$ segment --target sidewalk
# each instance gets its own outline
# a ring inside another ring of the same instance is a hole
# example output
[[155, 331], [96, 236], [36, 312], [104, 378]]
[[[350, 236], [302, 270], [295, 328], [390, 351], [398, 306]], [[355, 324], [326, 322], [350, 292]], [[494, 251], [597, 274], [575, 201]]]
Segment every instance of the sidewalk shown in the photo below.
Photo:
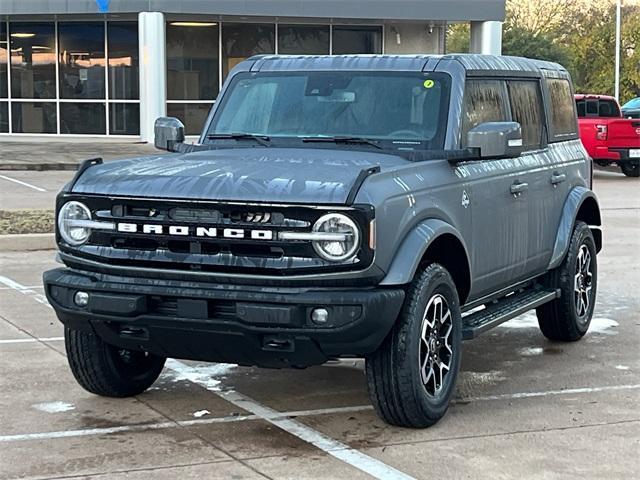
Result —
[[160, 152], [151, 144], [106, 140], [84, 140], [52, 138], [15, 139], [11, 137], [0, 137], [0, 170], [76, 170], [79, 163], [85, 159], [100, 157], [104, 160], [149, 155]]

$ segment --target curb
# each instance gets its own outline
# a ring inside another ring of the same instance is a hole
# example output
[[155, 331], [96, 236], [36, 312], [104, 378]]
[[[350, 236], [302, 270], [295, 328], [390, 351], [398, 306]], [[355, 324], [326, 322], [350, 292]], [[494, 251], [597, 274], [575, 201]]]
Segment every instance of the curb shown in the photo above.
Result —
[[64, 163], [37, 163], [25, 162], [21, 163], [15, 162], [17, 163], [0, 163], [0, 170], [15, 171], [74, 171], [78, 169], [79, 163], [72, 163], [68, 162]]
[[51, 233], [39, 234], [14, 234], [0, 235], [0, 252], [23, 252], [41, 250], [49, 250], [56, 249], [55, 235]]

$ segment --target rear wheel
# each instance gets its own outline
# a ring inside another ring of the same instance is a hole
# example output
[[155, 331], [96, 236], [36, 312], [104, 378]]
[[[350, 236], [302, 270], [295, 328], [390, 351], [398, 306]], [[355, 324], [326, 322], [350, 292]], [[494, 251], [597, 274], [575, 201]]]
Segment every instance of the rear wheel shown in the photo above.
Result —
[[72, 372], [77, 381], [85, 390], [98, 395], [110, 397], [127, 397], [140, 394], [152, 385], [161, 373], [166, 359], [145, 352], [122, 349], [106, 343], [94, 333], [65, 327], [65, 343], [68, 361]]
[[629, 177], [640, 177], [640, 161], [630, 161], [626, 162], [620, 164], [621, 169], [624, 174]]
[[457, 292], [450, 274], [441, 265], [433, 264], [426, 268], [410, 286], [400, 318], [379, 349], [366, 359], [366, 372], [369, 395], [378, 415], [388, 423], [399, 426], [421, 428], [435, 424], [445, 414], [454, 391], [461, 358], [461, 315]]
[[549, 273], [546, 283], [550, 287], [560, 289], [562, 295], [558, 299], [538, 307], [536, 311], [540, 329], [547, 338], [558, 341], [577, 341], [587, 332], [593, 313], [595, 305], [597, 284], [597, 266], [595, 242], [591, 230], [584, 222], [578, 221], [575, 226], [572, 235], [568, 252], [561, 266]]

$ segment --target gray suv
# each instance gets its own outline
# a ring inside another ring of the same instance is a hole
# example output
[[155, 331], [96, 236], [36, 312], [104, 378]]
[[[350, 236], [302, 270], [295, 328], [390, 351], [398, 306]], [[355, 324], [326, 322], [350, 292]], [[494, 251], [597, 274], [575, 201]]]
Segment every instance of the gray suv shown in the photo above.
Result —
[[46, 293], [64, 327], [69, 364], [81, 387], [99, 395], [123, 397], [139, 394], [156, 381], [167, 357], [275, 368], [318, 365], [338, 357], [365, 357], [369, 393], [378, 415], [391, 424], [412, 427], [431, 426], [445, 414], [455, 387], [464, 341], [534, 308], [543, 334], [554, 341], [576, 341], [586, 333], [594, 310], [597, 281], [596, 255], [602, 245], [600, 209], [591, 188], [592, 166], [579, 138], [570, 77], [560, 65], [519, 58], [472, 55], [428, 56], [255, 56], [241, 63], [230, 73], [196, 144], [184, 144], [184, 127], [177, 119], [161, 118], [156, 123], [156, 146], [171, 153], [104, 163], [99, 159], [87, 160], [56, 200], [59, 259], [66, 266], [44, 273]]

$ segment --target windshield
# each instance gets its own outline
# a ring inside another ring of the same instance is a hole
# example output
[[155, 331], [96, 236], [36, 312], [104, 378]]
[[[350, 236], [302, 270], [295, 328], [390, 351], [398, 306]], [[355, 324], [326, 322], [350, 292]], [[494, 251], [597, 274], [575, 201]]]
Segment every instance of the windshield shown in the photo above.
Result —
[[633, 99], [626, 103], [623, 107], [624, 108], [640, 108], [640, 97]]
[[267, 136], [272, 140], [287, 139], [302, 144], [302, 140], [327, 137], [354, 138], [373, 140], [386, 148], [419, 149], [443, 149], [450, 84], [448, 75], [416, 72], [342, 72], [300, 72], [242, 73], [235, 76], [223, 97], [207, 132], [213, 139], [216, 135], [240, 133]]

